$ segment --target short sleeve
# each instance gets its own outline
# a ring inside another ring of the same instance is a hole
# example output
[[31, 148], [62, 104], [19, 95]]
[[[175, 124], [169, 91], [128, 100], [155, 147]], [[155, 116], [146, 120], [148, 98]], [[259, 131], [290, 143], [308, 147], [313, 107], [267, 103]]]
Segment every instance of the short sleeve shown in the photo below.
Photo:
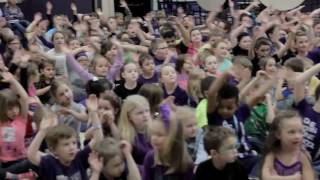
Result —
[[304, 99], [299, 102], [295, 104], [297, 105], [295, 106], [298, 111], [301, 115], [305, 115], [305, 114], [310, 108], [310, 104], [306, 101], [308, 100]]
[[144, 169], [143, 180], [153, 180], [152, 172], [152, 168], [154, 165], [154, 153], [153, 151], [149, 151], [146, 155], [144, 161]]
[[250, 117], [251, 110], [249, 106], [246, 104], [241, 104], [236, 113], [236, 115], [239, 120], [240, 121], [244, 122], [246, 120]]
[[92, 150], [91, 150], [90, 146], [85, 146], [85, 148], [79, 151], [77, 154], [76, 158], [78, 158], [81, 162], [81, 163], [84, 167], [85, 168], [89, 168], [88, 157], [89, 159], [89, 154], [90, 154]]

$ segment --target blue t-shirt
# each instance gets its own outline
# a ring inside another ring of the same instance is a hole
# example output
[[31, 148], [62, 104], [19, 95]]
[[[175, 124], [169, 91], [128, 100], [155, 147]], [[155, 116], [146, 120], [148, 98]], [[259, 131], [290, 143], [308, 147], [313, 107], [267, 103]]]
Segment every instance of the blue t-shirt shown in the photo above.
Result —
[[238, 141], [240, 144], [240, 148], [238, 149], [239, 153], [239, 157], [242, 158], [245, 156], [253, 154], [252, 153], [247, 138], [244, 128], [244, 122], [250, 117], [250, 113], [251, 111], [248, 105], [246, 104], [241, 104], [233, 116], [227, 119], [222, 118], [216, 111], [212, 113], [208, 113], [207, 116], [208, 120], [208, 124], [212, 126], [222, 126], [224, 127], [233, 129], [237, 135]]
[[305, 147], [309, 152], [311, 156], [313, 161], [317, 161], [320, 160], [320, 133], [319, 128], [320, 130], [320, 113], [315, 111], [314, 112], [313, 105], [308, 103], [306, 99], [301, 100], [298, 104], [297, 102], [296, 108], [299, 112], [303, 119], [304, 131], [304, 137], [303, 142]]
[[39, 173], [40, 179], [53, 180], [87, 180], [88, 178], [86, 170], [89, 168], [88, 159], [90, 152], [91, 154], [91, 149], [88, 145], [84, 149], [79, 151], [76, 155], [74, 159], [69, 166], [66, 166], [60, 163], [60, 161], [50, 154], [48, 155], [42, 156], [41, 159], [39, 167]]

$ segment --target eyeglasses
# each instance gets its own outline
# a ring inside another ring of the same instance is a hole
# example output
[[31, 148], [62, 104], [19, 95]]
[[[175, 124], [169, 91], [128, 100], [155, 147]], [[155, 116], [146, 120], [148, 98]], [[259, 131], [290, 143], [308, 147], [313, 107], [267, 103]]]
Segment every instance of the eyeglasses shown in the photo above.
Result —
[[221, 147], [219, 151], [221, 153], [227, 153], [232, 150], [238, 150], [236, 149], [240, 148], [240, 143], [236, 143], [236, 144], [224, 147]]

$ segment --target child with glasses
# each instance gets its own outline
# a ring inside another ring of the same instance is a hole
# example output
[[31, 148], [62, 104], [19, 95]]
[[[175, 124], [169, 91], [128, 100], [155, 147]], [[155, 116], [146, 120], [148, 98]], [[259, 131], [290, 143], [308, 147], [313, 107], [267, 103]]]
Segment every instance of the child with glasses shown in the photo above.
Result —
[[200, 163], [196, 171], [195, 176], [195, 180], [212, 179], [240, 180], [247, 180], [248, 176], [244, 168], [241, 163], [237, 159], [237, 153], [238, 155], [237, 149], [239, 148], [239, 144], [237, 142], [237, 138], [233, 130], [229, 128], [221, 127], [215, 126], [217, 127], [209, 127], [206, 131], [204, 137], [204, 147], [206, 151], [211, 157], [210, 159]]

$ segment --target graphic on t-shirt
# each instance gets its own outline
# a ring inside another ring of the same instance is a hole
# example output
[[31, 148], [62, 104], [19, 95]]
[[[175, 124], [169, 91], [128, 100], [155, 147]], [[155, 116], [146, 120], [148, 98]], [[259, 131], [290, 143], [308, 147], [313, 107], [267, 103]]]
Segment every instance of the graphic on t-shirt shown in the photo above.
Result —
[[3, 127], [1, 133], [2, 131], [2, 141], [5, 142], [15, 142], [16, 138], [15, 128], [11, 127]]

